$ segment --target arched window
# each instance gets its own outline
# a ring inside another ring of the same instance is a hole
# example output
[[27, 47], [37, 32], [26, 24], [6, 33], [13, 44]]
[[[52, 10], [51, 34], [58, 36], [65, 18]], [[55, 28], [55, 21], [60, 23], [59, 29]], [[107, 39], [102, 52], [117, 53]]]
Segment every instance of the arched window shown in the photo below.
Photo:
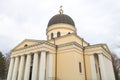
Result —
[[51, 39], [53, 39], [53, 35], [54, 36], [52, 32], [51, 34]]
[[57, 32], [57, 37], [60, 37], [61, 35], [61, 33], [59, 32]]

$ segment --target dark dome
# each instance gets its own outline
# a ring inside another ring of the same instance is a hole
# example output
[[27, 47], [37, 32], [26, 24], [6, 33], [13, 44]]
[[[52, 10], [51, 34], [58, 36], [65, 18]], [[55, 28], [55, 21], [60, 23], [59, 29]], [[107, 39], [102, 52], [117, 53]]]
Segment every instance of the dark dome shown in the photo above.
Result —
[[63, 14], [58, 14], [54, 16], [49, 20], [48, 27], [54, 24], [62, 23], [69, 24], [75, 27], [74, 20], [73, 22], [72, 18], [67, 15]]

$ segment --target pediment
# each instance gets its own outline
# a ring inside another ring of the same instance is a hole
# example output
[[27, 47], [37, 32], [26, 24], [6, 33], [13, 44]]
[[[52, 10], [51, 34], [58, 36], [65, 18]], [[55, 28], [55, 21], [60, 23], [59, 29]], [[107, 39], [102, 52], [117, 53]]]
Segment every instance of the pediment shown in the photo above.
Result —
[[103, 48], [107, 51], [110, 52], [110, 51], [107, 45], [105, 44], [103, 44]]
[[105, 44], [94, 44], [96, 45], [91, 45], [86, 47], [86, 49], [91, 49], [89, 50], [94, 49], [92, 50], [99, 49], [103, 49], [109, 53], [111, 53], [107, 45]]
[[98, 46], [103, 48], [105, 50], [110, 53], [110, 51], [107, 45], [108, 44], [98, 44]]
[[34, 40], [26, 39], [24, 40], [13, 49], [13, 50], [17, 50], [25, 47], [28, 46], [34, 45], [40, 42], [40, 40]]

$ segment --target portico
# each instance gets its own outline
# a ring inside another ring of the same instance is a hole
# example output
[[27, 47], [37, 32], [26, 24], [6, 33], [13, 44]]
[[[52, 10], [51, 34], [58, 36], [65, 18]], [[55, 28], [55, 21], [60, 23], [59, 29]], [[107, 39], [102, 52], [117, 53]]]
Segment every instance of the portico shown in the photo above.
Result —
[[[52, 67], [53, 65], [51, 64], [53, 60], [52, 54], [53, 55], [55, 55], [55, 49], [53, 44], [47, 42], [47, 43], [44, 41], [40, 41], [42, 42], [37, 42], [39, 43], [35, 45], [38, 45], [38, 47], [30, 46], [31, 45], [27, 44], [28, 46], [21, 48], [23, 49], [18, 48], [20, 49], [16, 49], [17, 47], [13, 50], [13, 52], [11, 56], [11, 60], [10, 67], [7, 80], [45, 80], [45, 78], [51, 78], [52, 76], [51, 74], [55, 73], [53, 72], [52, 71]], [[22, 45], [26, 43], [26, 41], [30, 41], [29, 40], [25, 40], [23, 44], [19, 44]], [[44, 47], [42, 48], [39, 46], [43, 46], [44, 44]], [[27, 48], [28, 48], [27, 50], [29, 51], [23, 50]], [[33, 50], [35, 49], [33, 48], [39, 48], [37, 49]], [[46, 66], [49, 65], [49, 67]], [[49, 49], [48, 47], [49, 44]], [[22, 56], [21, 54], [22, 51]], [[33, 51], [35, 52], [32, 52]]]

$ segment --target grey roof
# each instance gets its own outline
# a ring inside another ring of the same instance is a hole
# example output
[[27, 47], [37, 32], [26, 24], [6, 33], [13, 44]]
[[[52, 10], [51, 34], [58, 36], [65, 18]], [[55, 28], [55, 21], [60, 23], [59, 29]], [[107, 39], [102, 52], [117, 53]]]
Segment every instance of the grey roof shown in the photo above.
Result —
[[71, 17], [65, 14], [58, 14], [54, 16], [49, 20], [48, 27], [54, 24], [62, 23], [69, 24], [75, 27], [75, 26], [74, 22]]

